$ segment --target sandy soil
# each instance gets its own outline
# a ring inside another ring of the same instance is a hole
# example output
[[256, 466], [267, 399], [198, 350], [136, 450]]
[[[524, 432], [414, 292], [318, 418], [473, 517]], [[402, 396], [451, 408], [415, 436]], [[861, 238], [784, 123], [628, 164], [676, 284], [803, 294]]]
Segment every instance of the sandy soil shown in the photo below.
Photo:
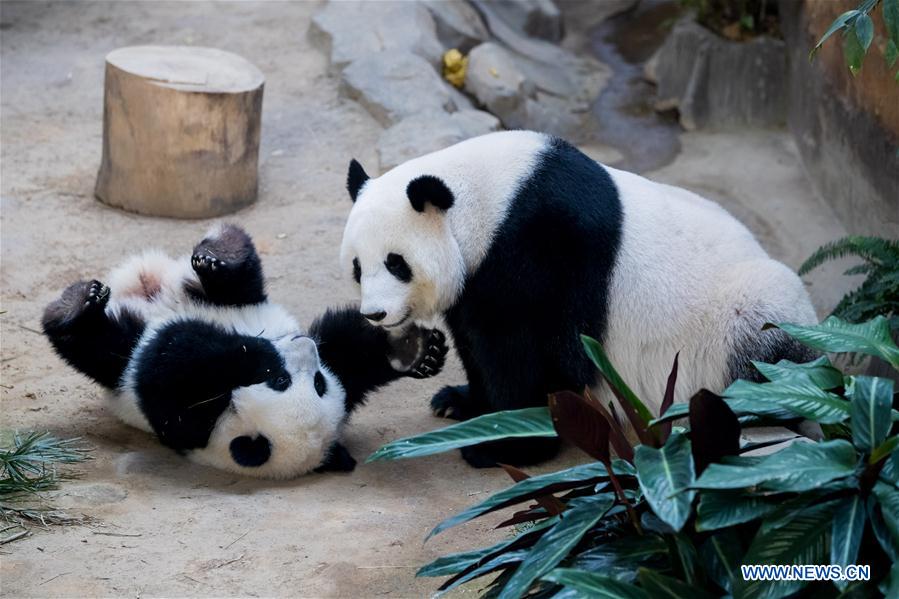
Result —
[[[124, 256], [152, 244], [174, 253], [185, 252], [210, 224], [139, 217], [105, 207], [91, 197], [101, 145], [103, 55], [116, 47], [149, 43], [210, 45], [238, 52], [266, 73], [259, 203], [231, 217], [252, 232], [263, 255], [271, 295], [307, 323], [327, 305], [352, 300], [352, 292], [336, 271], [336, 253], [349, 204], [342, 186], [349, 157], [376, 165], [373, 147], [380, 126], [358, 105], [338, 97], [336, 80], [328, 75], [325, 57], [305, 39], [314, 3], [2, 3], [2, 279], [0, 427], [48, 430], [62, 437], [80, 436], [95, 450], [80, 479], [63, 487], [58, 504], [95, 519], [96, 525], [35, 531], [31, 537], [1, 547], [0, 590], [3, 596], [424, 596], [437, 587], [434, 580], [414, 578], [415, 568], [441, 554], [482, 545], [502, 535], [490, 529], [501, 516], [470, 524], [423, 544], [424, 536], [437, 521], [508, 484], [502, 472], [470, 470], [455, 454], [405, 462], [361, 466], [351, 475], [321, 475], [279, 484], [240, 479], [194, 466], [111, 418], [98, 388], [63, 365], [39, 333], [40, 310], [71, 280], [100, 276]], [[653, 176], [697, 190], [723, 203], [757, 232], [772, 254], [795, 266], [816, 246], [845, 232], [807, 185], [791, 141], [783, 131], [742, 134], [684, 134], [680, 157]], [[435, 380], [401, 382], [378, 394], [351, 422], [346, 445], [361, 459], [386, 441], [442, 425], [426, 408], [426, 399], [443, 384], [463, 381], [457, 361]], [[811, 291], [820, 310], [831, 307], [847, 284], [831, 269], [812, 279]], [[554, 469], [581, 459], [571, 451], [543, 469]]]

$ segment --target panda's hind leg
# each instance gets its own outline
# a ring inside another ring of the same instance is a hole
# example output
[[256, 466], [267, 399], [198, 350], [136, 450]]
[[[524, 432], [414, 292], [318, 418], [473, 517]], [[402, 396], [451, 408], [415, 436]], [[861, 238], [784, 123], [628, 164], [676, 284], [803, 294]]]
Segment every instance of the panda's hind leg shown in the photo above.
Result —
[[462, 421], [481, 415], [484, 409], [479, 409], [471, 400], [468, 385], [459, 385], [457, 386], [445, 386], [432, 397], [430, 404], [432, 410], [435, 416]]
[[97, 280], [78, 282], [68, 287], [58, 299], [47, 306], [42, 319], [43, 330], [60, 356], [78, 370], [110, 389], [117, 387], [130, 358], [131, 353], [145, 326], [141, 319], [124, 308], [111, 315], [106, 309], [110, 294], [110, 288]]
[[199, 278], [201, 290], [192, 290], [198, 298], [216, 305], [238, 306], [262, 303], [266, 301], [263, 272], [261, 262], [251, 238], [242, 228], [227, 223], [212, 230], [195, 246], [191, 259], [191, 265]]

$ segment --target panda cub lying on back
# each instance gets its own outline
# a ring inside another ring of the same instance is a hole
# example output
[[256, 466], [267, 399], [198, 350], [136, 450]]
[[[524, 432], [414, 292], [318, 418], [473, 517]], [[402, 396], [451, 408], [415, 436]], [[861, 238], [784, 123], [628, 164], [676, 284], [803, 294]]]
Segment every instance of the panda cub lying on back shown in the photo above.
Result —
[[339, 441], [342, 424], [370, 391], [403, 376], [426, 378], [441, 370], [447, 350], [442, 332], [416, 327], [394, 336], [368, 323], [355, 308], [327, 310], [305, 333], [283, 308], [267, 301], [260, 261], [249, 235], [234, 225], [216, 228], [195, 247], [192, 257], [176, 260], [156, 251], [131, 258], [109, 274], [109, 286], [96, 281], [74, 283], [44, 311], [43, 328], [58, 354], [74, 367], [112, 391], [112, 408], [125, 423], [156, 434], [163, 444], [199, 463], [257, 477], [288, 478], [312, 471], [350, 471], [356, 463]]

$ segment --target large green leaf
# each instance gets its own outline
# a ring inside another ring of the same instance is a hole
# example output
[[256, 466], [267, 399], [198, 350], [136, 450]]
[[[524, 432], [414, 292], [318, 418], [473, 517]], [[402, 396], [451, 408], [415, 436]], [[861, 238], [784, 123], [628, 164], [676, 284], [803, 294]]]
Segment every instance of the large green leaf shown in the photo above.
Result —
[[683, 434], [674, 433], [661, 449], [657, 449], [643, 445], [637, 447], [635, 454], [635, 463], [639, 484], [654, 513], [664, 522], [676, 531], [680, 531], [690, 514], [692, 501], [696, 492], [690, 488], [695, 481], [695, 472], [690, 442]]
[[734, 530], [725, 530], [710, 536], [700, 548], [700, 553], [705, 571], [719, 586], [728, 592], [732, 591], [735, 577], [740, 575], [739, 568], [743, 552], [739, 536]]
[[476, 578], [490, 573], [500, 568], [511, 568], [514, 563], [523, 561], [529, 553], [530, 549], [519, 549], [505, 552], [497, 555], [485, 561], [484, 563], [460, 576], [455, 577], [442, 586], [437, 596], [449, 591], [456, 587]]
[[[824, 424], [832, 424], [841, 422], [849, 416], [849, 402], [832, 393], [823, 390], [810, 382], [781, 381], [764, 383], [756, 383], [744, 380], [737, 380], [721, 393], [728, 399], [740, 399], [750, 403], [759, 402], [777, 405], [805, 418]], [[743, 407], [751, 409], [752, 405]]]
[[890, 533], [895, 544], [899, 545], [899, 489], [882, 481], [878, 481], [873, 488], [873, 492], [879, 503], [886, 526]]
[[846, 395], [851, 401], [851, 424], [853, 441], [858, 449], [869, 454], [885, 440], [891, 425], [891, 411], [893, 392], [893, 381], [889, 379], [865, 376], [852, 376], [846, 388]]
[[[898, 488], [899, 488], [899, 450], [894, 450], [889, 454], [889, 458], [885, 462], [879, 474], [879, 479]], [[895, 438], [899, 439], [899, 435]]]
[[861, 12], [858, 10], [851, 10], [842, 14], [836, 18], [828, 29], [813, 48], [809, 55], [810, 61], [826, 40], [837, 31], [845, 26]]
[[686, 583], [678, 579], [660, 574], [653, 570], [645, 568], [638, 569], [637, 577], [641, 586], [651, 597], [663, 597], [673, 599], [711, 599], [712, 595], [700, 588]]
[[[726, 404], [740, 419], [752, 416], [757, 416], [775, 420], [794, 419], [801, 415], [772, 403], [756, 399], [743, 399], [723, 398]], [[651, 421], [650, 426], [655, 426], [662, 423], [686, 417], [689, 412], [689, 404], [683, 403], [673, 404], [661, 417]]]
[[817, 443], [796, 441], [779, 452], [772, 454], [757, 462], [747, 461], [743, 458], [729, 460], [728, 464], [711, 464], [694, 484], [694, 488], [713, 489], [738, 489], [760, 485], [767, 490], [800, 492], [818, 488], [831, 481], [853, 475], [858, 457], [855, 450], [849, 442], [839, 439]]
[[892, 41], [899, 45], [899, 0], [883, 0], [882, 4], [883, 20], [889, 35]]
[[775, 364], [754, 361], [752, 362], [758, 371], [770, 381], [789, 381], [810, 382], [819, 388], [827, 390], [843, 386], [843, 375], [839, 370], [833, 367], [827, 356], [822, 355], [814, 361], [803, 363], [797, 363], [787, 360], [781, 360]]
[[603, 376], [636, 411], [643, 420], [644, 425], [648, 424], [653, 418], [649, 410], [623, 380], [613, 366], [598, 341], [586, 335], [581, 335], [581, 340], [586, 352]]
[[608, 476], [608, 472], [602, 463], [590, 463], [555, 472], [530, 477], [493, 495], [484, 501], [468, 508], [438, 524], [429, 534], [428, 538], [450, 528], [490, 512], [545, 494], [573, 488], [591, 486]]
[[649, 595], [639, 587], [596, 573], [567, 568], [557, 568], [545, 576], [543, 580], [575, 589], [584, 596], [597, 599], [649, 599]]
[[880, 315], [864, 323], [854, 324], [843, 321], [837, 317], [831, 316], [818, 325], [804, 326], [785, 323], [776, 325], [802, 343], [820, 351], [833, 352], [855, 352], [875, 356], [885, 360], [895, 368], [899, 368], [899, 350], [891, 337], [889, 320]]
[[867, 13], [863, 13], [857, 17], [853, 25], [859, 42], [864, 52], [866, 52], [870, 46], [874, 36], [874, 28], [873, 21]]
[[857, 563], [857, 557], [866, 520], [866, 513], [864, 501], [860, 495], [856, 494], [844, 500], [837, 508], [833, 520], [831, 532], [830, 564], [844, 566]]
[[886, 524], [880, 503], [876, 497], [872, 495], [868, 497], [866, 508], [870, 525], [876, 539], [884, 551], [894, 562], [899, 561], [899, 542], [894, 540], [892, 534]]
[[621, 580], [632, 581], [639, 566], [665, 554], [667, 546], [662, 538], [654, 534], [624, 536], [602, 543], [577, 555], [570, 566], [577, 569], [603, 573]]
[[708, 490], [700, 494], [700, 499], [697, 509], [696, 527], [697, 531], [706, 531], [727, 528], [763, 517], [773, 512], [778, 507], [779, 499], [748, 495], [741, 492]]
[[[757, 534], [743, 560], [743, 565], [760, 564], [777, 564], [782, 565], [823, 563], [826, 544], [826, 535], [832, 524], [832, 519], [839, 502], [835, 500], [810, 506], [796, 514], [794, 518], [779, 527]], [[745, 581], [739, 579], [735, 581], [734, 597], [738, 599], [782, 597], [801, 588], [805, 584], [791, 581], [773, 583], [769, 581]]]
[[499, 599], [517, 599], [527, 591], [533, 582], [552, 569], [567, 556], [570, 551], [579, 543], [584, 534], [600, 520], [614, 503], [614, 499], [598, 496], [573, 499], [569, 508], [563, 513], [559, 522], [549, 530], [536, 542], [499, 595]]
[[554, 437], [556, 433], [547, 407], [538, 407], [492, 413], [481, 416], [434, 431], [394, 441], [383, 446], [365, 460], [369, 462], [426, 456], [497, 439], [517, 437]]

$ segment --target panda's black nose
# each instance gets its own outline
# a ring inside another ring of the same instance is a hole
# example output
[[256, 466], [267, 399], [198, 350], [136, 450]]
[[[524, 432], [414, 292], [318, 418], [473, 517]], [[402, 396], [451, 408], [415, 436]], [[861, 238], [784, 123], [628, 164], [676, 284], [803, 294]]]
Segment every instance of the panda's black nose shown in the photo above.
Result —
[[371, 313], [365, 314], [367, 313], [362, 313], [363, 317], [373, 322], [379, 322], [383, 320], [386, 316], [386, 311], [381, 311], [379, 312]]

